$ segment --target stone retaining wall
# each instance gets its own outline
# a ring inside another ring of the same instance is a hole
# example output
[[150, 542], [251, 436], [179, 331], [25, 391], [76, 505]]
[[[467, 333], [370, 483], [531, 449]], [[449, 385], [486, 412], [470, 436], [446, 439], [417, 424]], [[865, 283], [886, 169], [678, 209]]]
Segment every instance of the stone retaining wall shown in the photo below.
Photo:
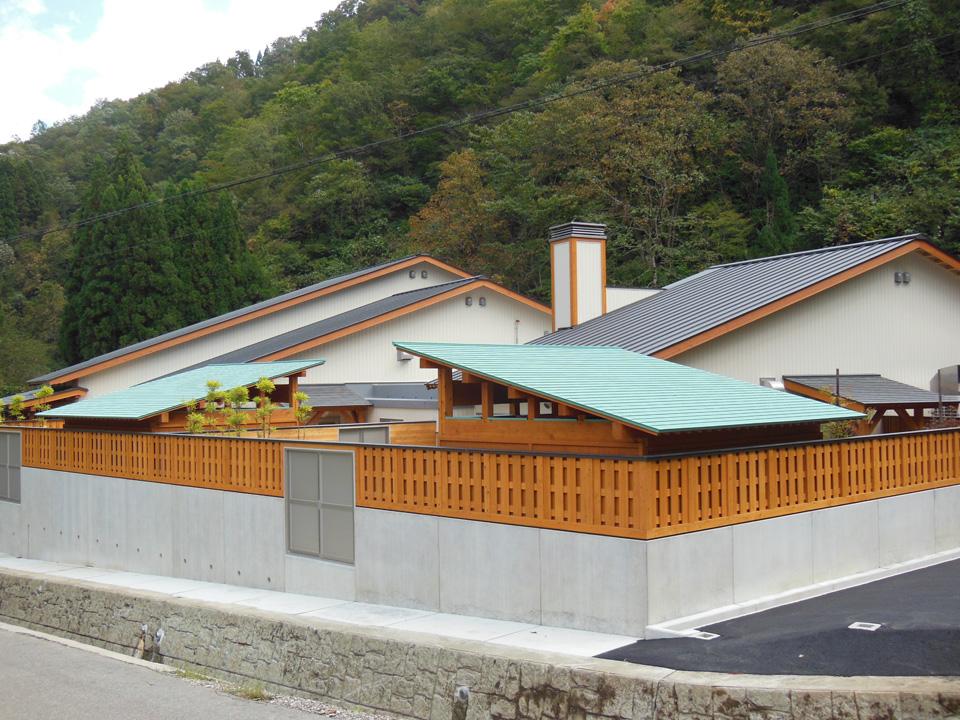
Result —
[[[681, 672], [594, 659], [584, 659], [381, 628], [367, 628], [180, 599], [142, 591], [116, 590], [96, 585], [4, 570], [0, 574], [0, 620], [133, 655], [147, 625], [145, 656], [237, 682], [262, 682], [267, 689], [306, 693], [342, 704], [420, 720], [451, 720], [454, 689], [465, 685], [471, 692], [467, 720], [620, 720], [735, 720], [825, 718], [902, 720], [960, 717], [960, 678], [858, 678], [774, 677]], [[164, 631], [158, 646], [153, 641], [158, 628]]]

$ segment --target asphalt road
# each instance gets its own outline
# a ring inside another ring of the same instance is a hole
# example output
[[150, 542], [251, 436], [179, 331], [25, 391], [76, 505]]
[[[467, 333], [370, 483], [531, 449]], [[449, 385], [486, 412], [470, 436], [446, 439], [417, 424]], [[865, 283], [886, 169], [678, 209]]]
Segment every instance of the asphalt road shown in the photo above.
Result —
[[[833, 675], [838, 676], [960, 676], [960, 561], [952, 561], [880, 581], [701, 628], [721, 636], [714, 640], [672, 639], [642, 641], [604, 654], [598, 657], [684, 670], [755, 674]], [[882, 625], [877, 631], [847, 629], [854, 622], [877, 623]]]
[[0, 720], [47, 720], [58, 719], [83, 720], [155, 720], [159, 718], [181, 720], [276, 720], [305, 720], [315, 715], [279, 705], [249, 700], [189, 683], [175, 675], [128, 663], [94, 651], [65, 646], [53, 641], [0, 629]]

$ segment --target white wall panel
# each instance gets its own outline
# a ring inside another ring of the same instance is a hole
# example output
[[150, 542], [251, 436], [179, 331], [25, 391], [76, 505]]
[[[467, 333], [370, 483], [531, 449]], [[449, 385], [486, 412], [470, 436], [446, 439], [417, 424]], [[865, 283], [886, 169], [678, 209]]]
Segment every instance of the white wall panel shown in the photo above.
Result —
[[[832, 374], [838, 367], [843, 374], [878, 373], [891, 379], [927, 389], [938, 368], [960, 362], [960, 278], [915, 253], [885, 265], [673, 358], [677, 362], [753, 383], [761, 378], [795, 374]], [[894, 271], [910, 271], [913, 280], [908, 284], [895, 284]]]
[[603, 244], [599, 242], [577, 241], [577, 320], [578, 324], [603, 314], [603, 304], [606, 279], [603, 272]]
[[552, 288], [553, 308], [557, 329], [568, 327], [572, 324], [571, 301], [572, 290], [571, 285], [570, 260], [570, 241], [551, 243], [551, 248], [553, 256], [553, 267]]
[[[387, 382], [426, 382], [436, 378], [436, 371], [420, 369], [419, 359], [398, 362], [393, 341], [512, 344], [518, 336], [520, 345], [539, 336], [550, 328], [550, 316], [544, 312], [485, 289], [468, 294], [474, 302], [467, 307], [464, 295], [457, 296], [410, 314], [385, 322], [288, 358], [292, 360], [325, 359], [324, 365], [308, 370], [301, 383]], [[486, 306], [478, 304], [481, 297], [485, 298]]]
[[[412, 267], [396, 271], [384, 276], [363, 282], [313, 300], [217, 331], [167, 349], [154, 352], [137, 359], [82, 377], [78, 384], [88, 389], [90, 398], [151, 380], [274, 336], [342, 313], [400, 292], [405, 292], [455, 280], [457, 276], [423, 261]], [[422, 272], [427, 272], [427, 278], [422, 277]], [[412, 271], [416, 277], [409, 276]]]

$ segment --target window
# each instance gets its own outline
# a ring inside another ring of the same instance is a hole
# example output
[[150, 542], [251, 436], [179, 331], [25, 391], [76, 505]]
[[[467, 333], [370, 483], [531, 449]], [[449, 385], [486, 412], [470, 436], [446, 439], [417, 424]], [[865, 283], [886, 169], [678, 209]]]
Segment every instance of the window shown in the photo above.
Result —
[[0, 500], [20, 503], [21, 444], [21, 434], [17, 432], [0, 432]]
[[354, 563], [354, 456], [352, 452], [287, 449], [285, 457], [287, 508], [287, 524], [288, 552], [348, 563]]

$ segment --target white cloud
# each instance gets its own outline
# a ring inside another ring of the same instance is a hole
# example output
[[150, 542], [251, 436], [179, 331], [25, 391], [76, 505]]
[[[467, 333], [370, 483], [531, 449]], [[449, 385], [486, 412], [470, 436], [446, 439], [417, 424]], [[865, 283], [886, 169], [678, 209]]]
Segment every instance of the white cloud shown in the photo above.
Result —
[[[206, 10], [202, 0], [167, 0], [163, 3], [144, 3], [127, 0], [104, 0], [102, 18], [92, 36], [82, 41], [72, 40], [66, 25], [42, 33], [35, 28], [34, 18], [45, 10], [40, 0], [22, 0], [13, 9], [8, 5], [0, 15], [0, 46], [12, 67], [0, 77], [0, 97], [5, 107], [0, 116], [0, 143], [16, 134], [26, 139], [35, 120], [42, 119], [49, 124], [85, 112], [98, 98], [126, 99], [179, 79], [193, 69], [218, 58], [225, 62], [238, 50], [248, 50], [253, 55], [278, 37], [297, 35], [337, 4], [337, 0], [275, 0], [266, 11], [263, 3], [252, 0], [233, 0], [227, 13]], [[83, 83], [83, 101], [75, 106], [63, 105], [44, 94], [48, 89], [62, 82], [68, 72], [80, 68], [90, 69], [95, 76]]]

